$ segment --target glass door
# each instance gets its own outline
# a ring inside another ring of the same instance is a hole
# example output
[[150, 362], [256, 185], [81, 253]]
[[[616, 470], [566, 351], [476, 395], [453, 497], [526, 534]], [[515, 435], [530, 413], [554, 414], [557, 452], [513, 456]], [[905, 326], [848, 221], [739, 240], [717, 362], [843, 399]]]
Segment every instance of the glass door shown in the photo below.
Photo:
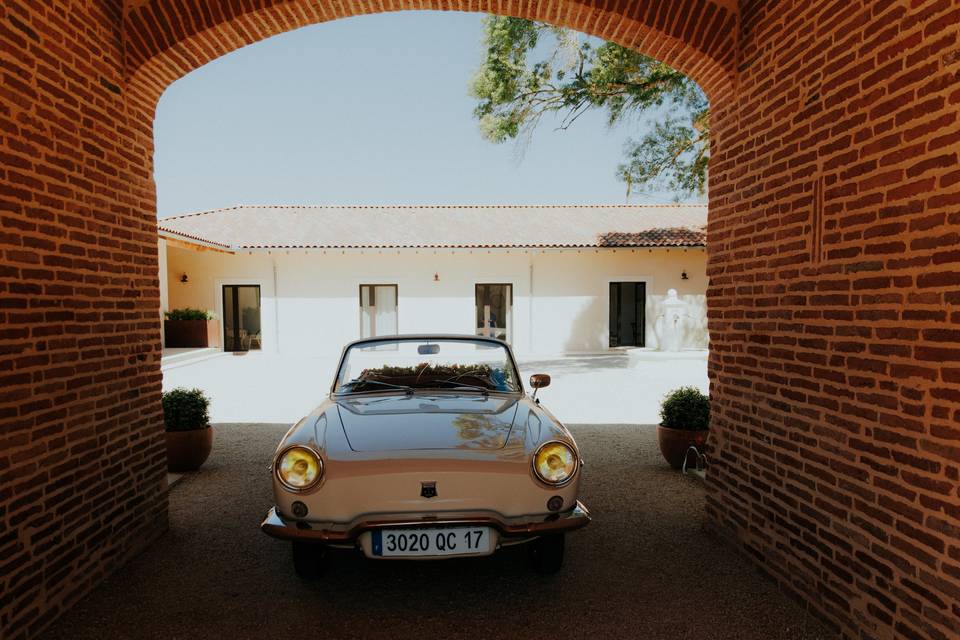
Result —
[[223, 285], [223, 311], [224, 351], [248, 351], [252, 349], [262, 350], [260, 285]]
[[476, 320], [475, 327], [477, 335], [497, 338], [508, 343], [512, 342], [512, 284], [476, 284], [475, 289], [476, 311]]
[[398, 286], [394, 284], [384, 285], [360, 284], [361, 337], [365, 338], [386, 335], [396, 335], [398, 331]]
[[646, 287], [644, 282], [610, 282], [609, 336], [609, 347], [633, 346], [640, 347], [645, 346], [645, 315]]

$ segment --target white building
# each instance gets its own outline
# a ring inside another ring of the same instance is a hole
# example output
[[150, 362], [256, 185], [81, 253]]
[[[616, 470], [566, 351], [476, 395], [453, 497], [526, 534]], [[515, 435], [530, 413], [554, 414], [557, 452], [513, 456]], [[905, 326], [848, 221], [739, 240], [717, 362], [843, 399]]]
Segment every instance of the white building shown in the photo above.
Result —
[[[210, 310], [220, 322], [219, 345], [226, 350], [258, 349], [302, 355], [336, 355], [346, 342], [361, 337], [399, 333], [480, 333], [506, 338], [520, 354], [598, 353], [613, 349], [705, 349], [707, 344], [706, 313], [705, 205], [616, 206], [240, 206], [159, 220], [160, 242], [163, 310], [188, 307]], [[666, 300], [670, 289], [678, 291], [677, 300]]]

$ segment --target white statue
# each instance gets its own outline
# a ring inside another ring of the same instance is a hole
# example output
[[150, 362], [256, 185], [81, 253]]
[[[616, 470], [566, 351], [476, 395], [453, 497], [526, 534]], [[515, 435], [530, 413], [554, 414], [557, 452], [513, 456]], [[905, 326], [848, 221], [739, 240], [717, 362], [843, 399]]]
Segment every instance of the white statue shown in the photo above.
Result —
[[679, 299], [677, 289], [669, 289], [666, 297], [662, 304], [663, 311], [658, 317], [655, 323], [655, 328], [658, 338], [659, 350], [674, 352], [680, 351], [685, 331], [685, 325], [690, 317], [687, 311], [687, 304]]

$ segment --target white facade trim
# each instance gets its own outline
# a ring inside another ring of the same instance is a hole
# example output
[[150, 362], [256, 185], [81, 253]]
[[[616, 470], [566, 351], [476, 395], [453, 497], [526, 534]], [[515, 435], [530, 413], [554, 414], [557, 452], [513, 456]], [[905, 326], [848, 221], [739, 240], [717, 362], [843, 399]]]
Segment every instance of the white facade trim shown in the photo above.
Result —
[[[609, 282], [646, 282], [646, 348], [657, 349], [659, 337], [653, 324], [669, 289], [676, 288], [690, 313], [681, 348], [704, 349], [707, 343], [705, 315], [706, 257], [703, 251], [642, 251], [530, 252], [463, 251], [441, 252], [307, 252], [240, 254], [193, 250], [168, 243], [169, 308], [190, 307], [213, 310], [223, 322], [222, 286], [248, 284], [261, 286], [262, 351], [303, 355], [336, 355], [345, 343], [361, 336], [359, 286], [364, 283], [397, 285], [397, 328], [400, 333], [474, 333], [476, 329], [476, 284], [503, 283], [513, 286], [512, 333], [513, 348], [522, 357], [541, 354], [609, 352]], [[180, 283], [180, 274], [189, 273], [189, 283]], [[683, 270], [691, 274], [688, 281], [681, 280]]]

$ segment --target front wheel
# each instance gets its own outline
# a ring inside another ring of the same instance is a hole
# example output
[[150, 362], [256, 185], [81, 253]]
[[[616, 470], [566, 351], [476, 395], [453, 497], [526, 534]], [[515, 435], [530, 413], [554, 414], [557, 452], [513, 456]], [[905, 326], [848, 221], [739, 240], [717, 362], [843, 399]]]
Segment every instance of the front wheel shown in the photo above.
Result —
[[529, 557], [532, 568], [538, 573], [546, 575], [557, 573], [562, 566], [565, 546], [565, 534], [544, 535], [529, 543]]
[[292, 546], [292, 554], [294, 567], [297, 575], [304, 579], [318, 579], [324, 572], [327, 567], [329, 559], [329, 553], [327, 548], [324, 544], [299, 541], [293, 541]]

